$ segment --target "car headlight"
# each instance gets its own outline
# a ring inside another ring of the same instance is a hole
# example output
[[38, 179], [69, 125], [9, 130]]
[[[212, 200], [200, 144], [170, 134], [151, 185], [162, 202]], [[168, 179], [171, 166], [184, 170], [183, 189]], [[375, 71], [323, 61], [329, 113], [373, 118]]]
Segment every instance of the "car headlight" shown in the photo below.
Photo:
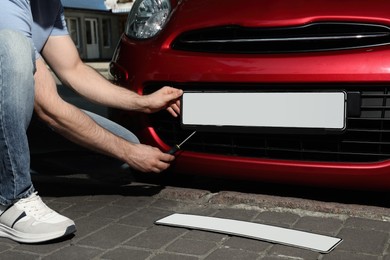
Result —
[[141, 39], [145, 39], [150, 38], [156, 35], [164, 26], [171, 10], [171, 6], [169, 0], [137, 0], [134, 4], [129, 14], [128, 20], [126, 26], [126, 35], [134, 38]]

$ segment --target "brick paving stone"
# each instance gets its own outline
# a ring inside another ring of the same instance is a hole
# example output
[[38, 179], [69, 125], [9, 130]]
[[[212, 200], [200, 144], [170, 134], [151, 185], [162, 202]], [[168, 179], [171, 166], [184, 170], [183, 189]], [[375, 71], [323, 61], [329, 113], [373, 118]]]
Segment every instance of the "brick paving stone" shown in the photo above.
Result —
[[164, 199], [159, 199], [155, 201], [150, 205], [150, 207], [154, 207], [159, 208], [170, 210], [174, 210], [180, 207], [181, 206], [183, 206], [183, 203], [180, 203], [176, 201]]
[[223, 243], [223, 246], [236, 249], [242, 250], [255, 252], [257, 253], [262, 252], [268, 249], [272, 244], [262, 241], [237, 237], [232, 237], [227, 240], [227, 241]]
[[289, 258], [285, 257], [283, 258], [276, 256], [261, 256], [257, 259], [262, 260], [282, 260], [280, 259], [291, 260], [289, 259], [294, 260], [303, 260], [300, 258]]
[[215, 249], [217, 245], [216, 243], [208, 241], [193, 240], [187, 239], [181, 239], [181, 238], [175, 241], [165, 249], [168, 252], [174, 253], [178, 253], [190, 255], [201, 256], [205, 255]]
[[159, 249], [167, 245], [176, 239], [187, 231], [187, 230], [179, 228], [175, 228], [162, 226], [154, 226], [149, 229], [135, 237], [125, 243], [126, 246], [130, 246], [135, 247], [147, 249]]
[[224, 218], [237, 220], [244, 221], [249, 221], [253, 219], [259, 212], [254, 210], [234, 209], [229, 208], [227, 209], [222, 209], [213, 216], [215, 217]]
[[289, 257], [292, 259], [318, 259], [321, 254], [317, 252], [312, 251], [299, 248], [292, 247], [280, 245], [274, 245], [267, 252], [269, 256], [284, 258], [289, 259]]
[[159, 254], [151, 258], [151, 260], [197, 260], [200, 258], [195, 256], [190, 256], [181, 254], [161, 253], [163, 254]]
[[359, 254], [348, 252], [330, 252], [330, 253], [323, 256], [322, 260], [378, 260], [378, 256], [369, 255], [365, 254]]
[[182, 213], [198, 215], [205, 216], [214, 216], [218, 211], [218, 209], [210, 208], [206, 208], [203, 206], [195, 205], [191, 208], [186, 208], [185, 212], [182, 212]]
[[105, 249], [109, 249], [114, 247], [122, 243], [141, 232], [143, 232], [141, 228], [122, 225], [115, 223], [111, 225], [106, 227], [105, 228], [94, 233], [77, 242], [78, 244], [83, 245]]
[[231, 259], [250, 260], [256, 259], [260, 256], [259, 255], [253, 252], [244, 251], [244, 250], [225, 248], [220, 248], [222, 249], [218, 249], [205, 258], [205, 260], [212, 260]]
[[228, 239], [228, 236], [224, 234], [222, 234], [211, 232], [196, 230], [190, 230], [189, 232], [185, 234], [182, 238], [196, 240], [208, 241], [213, 242], [221, 242], [224, 240]]
[[68, 246], [72, 243], [71, 240], [66, 239], [62, 241], [57, 241], [44, 243], [40, 244], [19, 244], [13, 248], [14, 251], [18, 251], [29, 252], [37, 254], [48, 254], [53, 252], [57, 250]]
[[130, 196], [123, 196], [123, 197], [113, 202], [112, 205], [116, 205], [135, 208], [142, 208], [148, 206], [156, 200], [156, 199], [152, 197], [142, 196], [138, 196], [134, 197]]
[[284, 227], [290, 227], [301, 217], [298, 215], [293, 213], [287, 212], [281, 212], [263, 211], [265, 212], [260, 212], [254, 221], [260, 223], [265, 224], [269, 224], [273, 225], [277, 224], [277, 226]]
[[293, 228], [296, 229], [302, 230], [315, 233], [318, 232], [325, 235], [336, 235], [343, 225], [343, 221], [339, 219], [333, 218], [318, 217], [304, 216], [298, 220], [298, 222], [293, 225]]
[[75, 239], [79, 239], [97, 231], [98, 230], [112, 223], [112, 219], [97, 217], [93, 215], [89, 215], [91, 216], [86, 216], [75, 220], [76, 228], [77, 230], [75, 234]]
[[84, 198], [77, 203], [74, 203], [73, 205], [61, 212], [62, 214], [66, 215], [70, 212], [75, 213], [75, 212], [80, 213], [85, 213], [89, 214], [99, 209], [104, 207], [105, 205], [98, 201], [86, 201]]
[[162, 218], [172, 214], [175, 211], [170, 211], [161, 209], [153, 208], [144, 208], [119, 220], [119, 223], [136, 226], [143, 227], [149, 227], [154, 225], [154, 222]]
[[1, 259], [8, 260], [8, 259], [13, 260], [13, 259], [18, 260], [36, 260], [40, 259], [40, 256], [38, 255], [34, 255], [26, 253], [20, 252], [11, 251], [8, 251], [1, 253]]
[[158, 199], [150, 205], [150, 207], [168, 210], [174, 212], [179, 213], [203, 215], [210, 215], [214, 214], [219, 211], [216, 210], [208, 209], [203, 206], [194, 204], [195, 203], [181, 202], [164, 199]]
[[91, 259], [95, 257], [104, 252], [103, 250], [90, 248], [76, 246], [72, 245], [74, 246], [69, 246], [55, 252], [43, 258], [43, 259], [52, 260], [61, 260], [65, 259], [70, 260], [87, 259]]
[[0, 238], [0, 245], [5, 246], [10, 246], [8, 247], [13, 248], [19, 245], [20, 244], [10, 239], [6, 238]]
[[111, 219], [119, 219], [136, 211], [136, 208], [128, 207], [124, 207], [108, 205], [94, 212], [93, 215], [99, 217]]
[[121, 195], [93, 195], [86, 198], [86, 201], [99, 201], [103, 204], [110, 204], [115, 202], [123, 198], [123, 196]]
[[53, 197], [46, 197], [46, 196], [41, 199], [46, 203], [47, 201], [49, 202], [53, 202], [65, 203], [74, 205], [75, 204], [79, 204], [80, 202], [88, 200], [90, 196], [71, 196]]
[[343, 239], [342, 244], [338, 245], [337, 249], [342, 250], [353, 252], [357, 252], [367, 254], [382, 255], [385, 249], [385, 245], [388, 240], [388, 234], [383, 232], [371, 230], [364, 230], [348, 228], [343, 228], [337, 236]]
[[349, 217], [346, 221], [344, 225], [345, 227], [349, 227], [362, 229], [375, 230], [389, 233], [390, 235], [390, 222], [381, 221], [377, 220], [367, 219], [353, 217]]
[[152, 255], [152, 252], [143, 250], [120, 247], [112, 250], [102, 255], [99, 259], [103, 259], [122, 260], [141, 260], [146, 259]]
[[4, 245], [0, 244], [0, 253], [7, 250], [10, 250], [12, 247], [8, 245]]

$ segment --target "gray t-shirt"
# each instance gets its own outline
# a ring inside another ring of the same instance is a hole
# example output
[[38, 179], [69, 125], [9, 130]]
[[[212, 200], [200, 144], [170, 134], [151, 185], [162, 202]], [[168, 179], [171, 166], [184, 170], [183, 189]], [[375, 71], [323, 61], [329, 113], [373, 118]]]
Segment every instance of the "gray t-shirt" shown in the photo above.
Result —
[[36, 58], [40, 57], [39, 53], [41, 52], [49, 36], [67, 35], [68, 33], [65, 21], [63, 8], [60, 0], [0, 0], [0, 29], [13, 29], [21, 32], [32, 41], [36, 51]]

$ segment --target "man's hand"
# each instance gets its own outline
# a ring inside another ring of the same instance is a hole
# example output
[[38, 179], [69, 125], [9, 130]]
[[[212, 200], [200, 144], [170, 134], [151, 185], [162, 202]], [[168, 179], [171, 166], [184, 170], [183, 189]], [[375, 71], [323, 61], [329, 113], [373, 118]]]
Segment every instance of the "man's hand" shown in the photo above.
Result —
[[126, 160], [129, 165], [133, 168], [139, 171], [146, 172], [152, 172], [159, 173], [168, 168], [170, 164], [174, 159], [175, 157], [169, 154], [161, 152], [158, 148], [147, 145], [139, 144], [134, 144], [134, 146], [131, 153], [128, 154], [128, 159]]
[[166, 108], [169, 113], [176, 117], [180, 114], [180, 98], [183, 93], [182, 90], [166, 86], [151, 94], [144, 96], [146, 103], [144, 113], [153, 113]]

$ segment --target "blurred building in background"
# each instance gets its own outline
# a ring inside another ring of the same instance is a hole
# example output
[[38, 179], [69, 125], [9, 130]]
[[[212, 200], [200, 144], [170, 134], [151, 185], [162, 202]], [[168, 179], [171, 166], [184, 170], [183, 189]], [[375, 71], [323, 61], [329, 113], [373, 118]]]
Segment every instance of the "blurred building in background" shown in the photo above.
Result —
[[110, 60], [121, 35], [124, 30], [124, 26], [129, 12], [133, 3], [133, 0], [74, 0], [61, 0], [65, 10], [65, 15], [68, 28], [70, 35], [76, 46], [82, 59], [88, 61], [99, 61]]

